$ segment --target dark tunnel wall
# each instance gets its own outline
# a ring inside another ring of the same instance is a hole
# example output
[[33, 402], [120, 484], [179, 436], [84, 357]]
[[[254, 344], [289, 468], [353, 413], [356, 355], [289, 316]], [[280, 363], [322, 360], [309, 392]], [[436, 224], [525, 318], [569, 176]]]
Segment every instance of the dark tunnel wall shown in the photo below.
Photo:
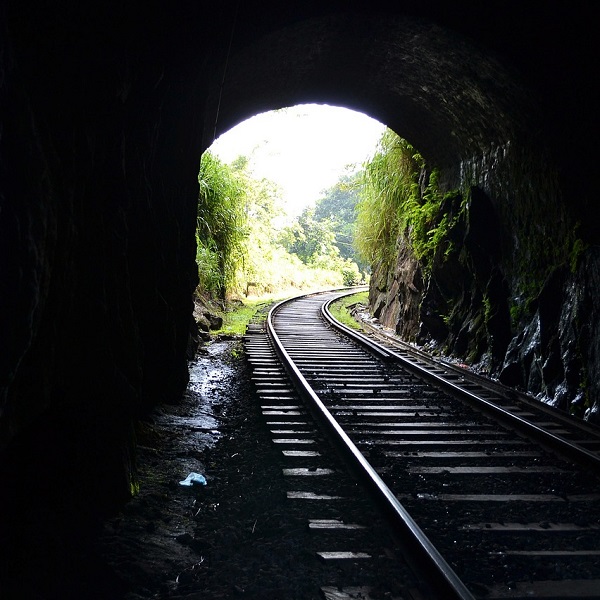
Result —
[[[122, 501], [131, 492], [134, 445], [132, 424], [143, 411], [160, 402], [177, 400], [187, 382], [186, 356], [196, 275], [194, 230], [199, 156], [218, 134], [259, 111], [307, 101], [337, 104], [363, 111], [385, 123], [416, 146], [431, 163], [443, 168], [447, 186], [468, 182], [493, 199], [504, 222], [528, 185], [524, 165], [533, 165], [539, 182], [551, 168], [557, 183], [541, 201], [559, 204], [566, 223], [545, 223], [554, 236], [579, 218], [582, 236], [588, 244], [598, 243], [596, 225], [588, 216], [595, 200], [594, 182], [597, 91], [587, 84], [598, 60], [592, 22], [584, 3], [542, 12], [522, 2], [396, 2], [284, 2], [229, 1], [210, 4], [183, 0], [173, 2], [38, 3], [6, 2], [0, 9], [0, 460], [2, 515], [24, 511], [40, 493], [49, 500], [15, 545], [14, 564], [32, 549], [26, 544], [35, 537], [41, 549], [59, 534], [65, 547], [77, 530]], [[593, 299], [597, 264], [591, 250], [583, 265], [586, 294]], [[597, 309], [587, 307], [589, 354], [598, 354]], [[5, 519], [0, 545], [16, 542]], [[37, 478], [23, 482], [22, 474], [35, 469]], [[510, 186], [514, 178], [524, 186], [515, 192]]]
[[517, 77], [467, 39], [426, 20], [403, 16], [347, 14], [310, 19], [276, 31], [228, 58], [224, 80], [215, 82], [207, 105], [205, 127], [205, 143], [210, 143], [216, 121], [218, 134], [254, 114], [275, 107], [325, 100], [364, 112], [386, 124], [414, 145], [434, 164], [455, 169], [461, 160], [480, 155], [491, 148], [526, 135], [533, 135], [539, 128], [532, 93], [521, 85]]

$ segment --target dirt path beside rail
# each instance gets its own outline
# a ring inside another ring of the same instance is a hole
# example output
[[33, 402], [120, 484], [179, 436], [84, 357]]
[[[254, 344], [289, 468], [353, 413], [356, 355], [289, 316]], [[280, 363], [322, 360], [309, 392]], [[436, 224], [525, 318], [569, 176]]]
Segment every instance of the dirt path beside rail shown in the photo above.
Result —
[[[190, 366], [191, 380], [181, 404], [162, 406], [139, 430], [139, 494], [116, 516], [106, 523], [100, 542], [102, 555], [110, 573], [111, 600], [253, 598], [290, 600], [318, 598], [320, 564], [311, 556], [307, 561], [301, 542], [303, 532], [289, 531], [285, 523], [285, 493], [278, 454], [272, 446], [250, 387], [248, 368], [243, 360], [240, 340], [221, 340], [204, 347]], [[208, 485], [189, 488], [178, 485], [191, 471], [205, 475]]]

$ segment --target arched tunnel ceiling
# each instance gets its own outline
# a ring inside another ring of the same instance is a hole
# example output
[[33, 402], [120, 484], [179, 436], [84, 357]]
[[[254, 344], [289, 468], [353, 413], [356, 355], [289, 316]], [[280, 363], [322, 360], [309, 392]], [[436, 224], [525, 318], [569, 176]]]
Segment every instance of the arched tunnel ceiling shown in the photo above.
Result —
[[537, 114], [533, 101], [516, 77], [491, 56], [483, 54], [475, 45], [451, 31], [423, 19], [345, 13], [341, 15], [313, 18], [284, 27], [233, 53], [216, 70], [206, 112], [204, 148], [211, 144], [214, 138], [243, 120], [264, 111], [305, 102], [320, 102], [343, 106], [363, 112], [389, 126], [419, 149], [431, 163], [441, 167], [449, 166], [535, 130], [531, 119]]
[[[77, 511], [90, 517], [112, 511], [132, 492], [133, 419], [158, 404], [180, 397], [187, 381], [193, 293], [197, 280], [195, 235], [199, 155], [217, 135], [257, 112], [301, 102], [325, 102], [358, 109], [382, 121], [415, 145], [431, 164], [457, 171], [463, 161], [513, 139], [553, 150], [566, 199], [581, 222], [581, 240], [598, 243], [598, 226], [590, 215], [597, 202], [597, 109], [600, 101], [594, 79], [598, 62], [597, 23], [590, 0], [543, 5], [525, 0], [218, 0], [60, 2], [9, 0], [0, 6], [0, 266], [2, 281], [0, 324], [0, 470], [4, 487], [16, 491], [3, 520], [20, 544], [24, 538], [23, 519], [10, 519], [15, 512], [27, 515], [30, 547], [45, 560], [56, 548], [56, 534]], [[506, 194], [489, 195], [507, 232], [520, 231], [502, 267], [510, 283], [530, 269], [540, 246], [550, 258], [568, 224], [546, 170], [532, 168], [516, 154], [499, 166], [482, 160], [475, 184], [488, 176], [512, 187], [513, 169], [520, 178], [517, 202]], [[567, 312], [565, 348], [586, 349], [588, 398], [599, 398], [599, 251], [595, 247], [581, 268], [580, 280], [566, 287]], [[553, 352], [525, 362], [565, 370], [568, 385], [580, 359]], [[545, 331], [553, 342], [562, 339], [553, 320]], [[519, 290], [499, 291], [498, 307]], [[483, 238], [493, 226], [482, 217], [479, 223]], [[43, 546], [40, 531], [48, 525], [54, 529]], [[465, 294], [465, 315], [471, 315], [469, 302], [478, 294]], [[37, 467], [36, 479], [22, 477], [34, 463]], [[539, 273], [550, 260], [545, 258], [536, 262]], [[45, 498], [45, 511], [38, 511], [39, 497]], [[34, 570], [25, 561], [27, 581]]]

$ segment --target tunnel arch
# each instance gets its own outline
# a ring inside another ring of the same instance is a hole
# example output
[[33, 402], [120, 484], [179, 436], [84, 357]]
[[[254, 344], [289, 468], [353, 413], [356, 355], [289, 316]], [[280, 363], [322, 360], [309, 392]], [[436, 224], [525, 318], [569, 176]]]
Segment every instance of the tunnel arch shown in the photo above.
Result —
[[[194, 231], [199, 157], [218, 133], [259, 112], [297, 103], [326, 102], [358, 110], [389, 126], [421, 151], [432, 165], [443, 167], [448, 188], [461, 183], [481, 191], [483, 218], [493, 212], [505, 232], [506, 264], [488, 281], [512, 284], [536, 256], [522, 251], [534, 234], [549, 247], [579, 220], [580, 251], [571, 264], [556, 264], [537, 302], [538, 311], [532, 322], [521, 324], [507, 353], [514, 378], [539, 383], [522, 365], [532, 357], [519, 356], [519, 343], [530, 340], [536, 321], [543, 334], [535, 359], [553, 389], [563, 386], [581, 404], [600, 397], [599, 229], [593, 216], [596, 202], [598, 91], [589, 84], [599, 57], [592, 3], [577, 1], [540, 9], [536, 3], [433, 0], [415, 3], [380, 0], [251, 0], [84, 3], [68, 0], [58, 9], [54, 3], [10, 0], [0, 7], [0, 244], [0, 477], [12, 496], [1, 498], [0, 540], [14, 536], [27, 558], [29, 548], [54, 549], [57, 536], [73, 535], [125, 500], [132, 491], [135, 420], [161, 402], [176, 401], [185, 388], [196, 272]], [[27, 514], [28, 531], [6, 531], [14, 514]], [[578, 387], [584, 370], [588, 398]], [[36, 478], [22, 477], [35, 465]], [[40, 496], [45, 500], [44, 512], [37, 511]]]
[[[486, 46], [480, 36], [468, 36], [451, 22], [422, 16], [376, 13], [341, 12], [294, 21], [243, 44], [236, 45], [233, 29], [232, 48], [217, 65], [209, 82], [205, 110], [203, 147], [210, 144], [214, 136], [256, 113], [299, 103], [329, 103], [357, 110], [382, 122], [412, 144], [424, 157], [430, 167], [441, 170], [440, 182], [443, 189], [461, 188], [473, 203], [484, 203], [487, 225], [498, 228], [499, 264], [485, 266], [478, 276], [487, 280], [465, 293], [473, 295], [478, 303], [487, 295], [486, 286], [501, 291], [502, 330], [485, 337], [496, 339], [495, 361], [500, 361], [510, 339], [509, 303], [518, 303], [522, 288], [538, 286], [545, 275], [546, 263], [563, 261], [565, 257], [544, 254], [548, 239], [560, 240], [569, 236], [574, 225], [565, 207], [564, 182], [558, 177], [551, 146], [552, 134], [548, 129], [549, 111], [534, 83], [530, 85], [508, 57], [500, 55], [493, 43]], [[425, 303], [423, 296], [411, 299], [409, 293], [404, 310], [415, 322], [400, 328], [417, 336], [417, 329], [430, 320], [418, 306]], [[395, 320], [401, 309], [396, 298], [387, 298], [382, 312], [391, 327], [401, 326]], [[443, 291], [428, 311], [438, 314], [451, 297]], [[468, 354], [463, 332], [456, 332], [450, 346]], [[478, 309], [466, 306], [460, 319], [472, 318]], [[543, 233], [537, 231], [532, 222], [547, 217]], [[382, 281], [402, 278], [401, 274], [381, 273]], [[535, 283], [525, 282], [527, 269], [534, 274]], [[426, 327], [422, 337], [432, 334]], [[431, 322], [430, 329], [441, 329]]]
[[517, 74], [502, 66], [497, 59], [457, 33], [423, 19], [345, 13], [302, 21], [268, 34], [256, 42], [233, 53], [215, 71], [205, 110], [203, 147], [211, 144], [212, 138], [256, 113], [300, 103], [325, 103], [343, 106], [366, 114], [385, 124], [420, 150], [432, 164], [444, 168], [455, 168], [461, 161], [527, 137], [540, 129], [537, 122], [539, 114], [531, 92], [524, 87]]

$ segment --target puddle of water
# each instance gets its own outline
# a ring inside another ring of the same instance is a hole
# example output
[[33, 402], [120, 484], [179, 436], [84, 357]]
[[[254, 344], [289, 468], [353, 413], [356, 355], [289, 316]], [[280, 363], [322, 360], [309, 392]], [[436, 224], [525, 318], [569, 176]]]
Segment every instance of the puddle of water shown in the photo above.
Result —
[[224, 400], [227, 379], [233, 377], [233, 371], [223, 359], [231, 350], [231, 344], [226, 342], [215, 342], [206, 347], [207, 354], [198, 356], [189, 365], [189, 378], [188, 391], [197, 402], [189, 414], [184, 417], [172, 416], [171, 418], [174, 426], [186, 427], [199, 432], [208, 432], [216, 438], [218, 437], [218, 429], [220, 425], [220, 414]]
[[185, 427], [194, 430], [203, 431], [208, 430], [213, 431], [218, 429], [219, 423], [215, 415], [205, 414], [199, 413], [191, 417], [182, 417], [172, 416], [170, 419], [174, 426]]

